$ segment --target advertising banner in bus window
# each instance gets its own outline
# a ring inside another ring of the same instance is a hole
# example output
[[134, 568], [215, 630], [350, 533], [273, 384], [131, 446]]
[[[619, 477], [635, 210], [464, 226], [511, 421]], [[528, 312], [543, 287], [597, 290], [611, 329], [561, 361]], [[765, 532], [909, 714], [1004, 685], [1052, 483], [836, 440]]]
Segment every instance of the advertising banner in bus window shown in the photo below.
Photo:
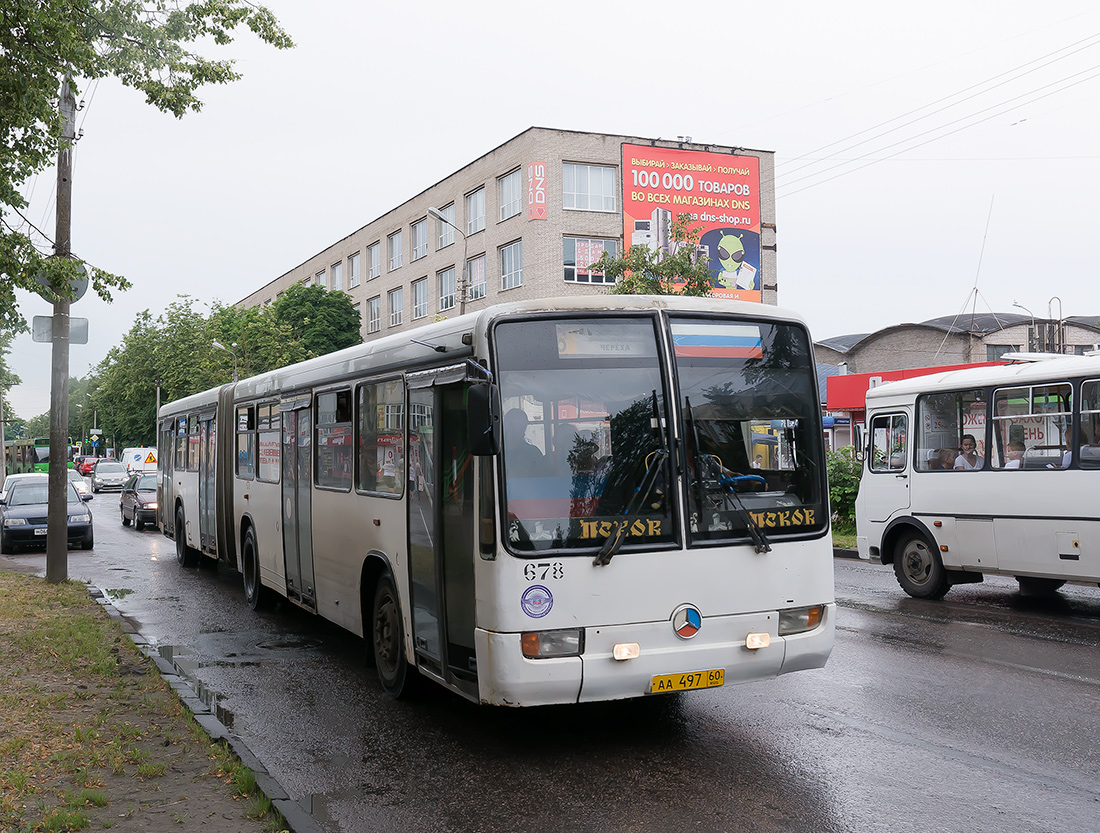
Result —
[[761, 301], [762, 278], [760, 271], [760, 190], [759, 159], [755, 157], [624, 144], [622, 150], [624, 246], [644, 245], [658, 251], [675, 254], [677, 245], [669, 239], [669, 223], [683, 212], [692, 215], [692, 226], [701, 232], [697, 253], [707, 256], [712, 275], [712, 295], [755, 302]]

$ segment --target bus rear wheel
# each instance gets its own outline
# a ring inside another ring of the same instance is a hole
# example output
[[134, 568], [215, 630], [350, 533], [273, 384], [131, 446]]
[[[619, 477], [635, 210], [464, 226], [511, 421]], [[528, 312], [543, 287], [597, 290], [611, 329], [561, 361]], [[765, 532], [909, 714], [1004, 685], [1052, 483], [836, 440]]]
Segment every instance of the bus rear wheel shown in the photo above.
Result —
[[894, 550], [894, 569], [899, 584], [906, 593], [915, 598], [928, 599], [941, 599], [951, 587], [951, 583], [938, 552], [928, 541], [924, 535], [914, 531], [905, 533], [901, 536]]
[[375, 591], [372, 609], [370, 637], [375, 665], [381, 685], [386, 692], [397, 699], [411, 694], [411, 679], [415, 672], [410, 672], [406, 656], [399, 599], [392, 578], [384, 575], [379, 581]]
[[176, 509], [174, 530], [177, 561], [181, 567], [191, 568], [197, 566], [198, 560], [198, 552], [187, 544], [184, 514], [182, 506]]
[[1067, 581], [1058, 579], [1037, 577], [1015, 576], [1021, 592], [1028, 595], [1048, 595], [1054, 593], [1064, 585]]

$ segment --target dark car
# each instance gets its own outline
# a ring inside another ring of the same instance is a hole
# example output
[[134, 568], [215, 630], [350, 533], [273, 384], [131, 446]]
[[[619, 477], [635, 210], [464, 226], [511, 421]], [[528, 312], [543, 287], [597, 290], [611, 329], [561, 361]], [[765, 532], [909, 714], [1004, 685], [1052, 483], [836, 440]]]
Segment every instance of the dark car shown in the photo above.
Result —
[[157, 486], [155, 473], [138, 473], [131, 476], [124, 486], [121, 494], [120, 503], [121, 521], [124, 526], [129, 526], [132, 520], [137, 531], [143, 530], [146, 523], [155, 526], [157, 510]]
[[[14, 483], [0, 502], [0, 553], [11, 553], [19, 546], [37, 545], [42, 546], [46, 544], [48, 505], [48, 483], [38, 480]], [[66, 482], [68, 522], [68, 542], [70, 546], [79, 545], [86, 549], [92, 549], [94, 542], [92, 513], [85, 501], [93, 499], [91, 495], [81, 496], [70, 482]]]
[[93, 493], [97, 493], [102, 490], [121, 490], [129, 475], [122, 463], [110, 458], [101, 458], [95, 462], [91, 475]]

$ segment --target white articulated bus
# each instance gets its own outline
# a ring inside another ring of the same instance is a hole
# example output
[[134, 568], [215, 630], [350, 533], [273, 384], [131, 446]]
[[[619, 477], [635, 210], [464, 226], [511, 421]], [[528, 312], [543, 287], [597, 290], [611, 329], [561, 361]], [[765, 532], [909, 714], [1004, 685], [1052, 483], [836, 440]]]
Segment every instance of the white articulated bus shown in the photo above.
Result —
[[892, 564], [902, 589], [916, 598], [941, 598], [953, 584], [979, 582], [985, 574], [1014, 576], [1025, 592], [1052, 592], [1068, 582], [1100, 583], [1100, 520], [1093, 488], [1100, 483], [1100, 356], [1046, 358], [999, 366], [956, 370], [884, 384], [866, 393], [867, 443], [856, 509], [859, 557]]
[[160, 409], [161, 523], [185, 567], [207, 556], [242, 572], [246, 602], [255, 607], [275, 593], [363, 638], [384, 688], [396, 696], [426, 676], [478, 703], [518, 706], [604, 700], [758, 680], [825, 665], [834, 640], [833, 570], [820, 409], [811, 339], [796, 316], [763, 305], [676, 297], [605, 296], [511, 303], [397, 334], [172, 402]]

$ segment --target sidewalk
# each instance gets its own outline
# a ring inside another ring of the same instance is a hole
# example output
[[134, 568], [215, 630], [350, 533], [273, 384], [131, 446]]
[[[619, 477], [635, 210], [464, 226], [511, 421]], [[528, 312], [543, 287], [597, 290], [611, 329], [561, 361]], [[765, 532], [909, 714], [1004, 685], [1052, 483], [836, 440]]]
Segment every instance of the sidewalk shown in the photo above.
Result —
[[218, 721], [182, 675], [155, 651], [99, 590], [73, 581], [49, 586], [42, 577], [45, 556], [0, 556], [0, 750], [5, 764], [0, 774], [0, 830], [112, 829], [122, 831], [287, 831], [320, 833], [320, 825], [280, 788], [246, 746]]

